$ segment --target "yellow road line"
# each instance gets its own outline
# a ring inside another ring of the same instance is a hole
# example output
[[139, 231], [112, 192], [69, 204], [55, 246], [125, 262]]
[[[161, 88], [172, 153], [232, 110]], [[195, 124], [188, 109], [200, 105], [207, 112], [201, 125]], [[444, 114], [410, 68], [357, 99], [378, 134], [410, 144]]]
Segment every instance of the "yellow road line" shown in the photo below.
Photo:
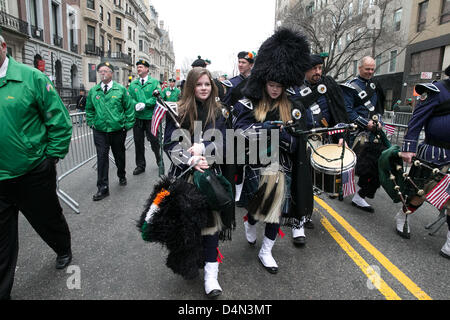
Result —
[[322, 216], [321, 223], [330, 234], [341, 247], [363, 272], [370, 280], [374, 286], [376, 288], [385, 296], [387, 300], [402, 300], [387, 284], [375, 271], [355, 250], [342, 236], [331, 224], [327, 218], [321, 214]]
[[372, 245], [359, 233], [342, 217], [332, 208], [326, 203], [321, 199], [315, 196], [314, 198], [317, 203], [321, 206], [335, 219], [341, 224], [343, 228], [347, 230], [352, 236], [357, 241], [370, 253], [404, 286], [417, 298], [420, 300], [432, 300], [432, 298], [428, 295], [400, 270], [391, 262], [378, 250]]

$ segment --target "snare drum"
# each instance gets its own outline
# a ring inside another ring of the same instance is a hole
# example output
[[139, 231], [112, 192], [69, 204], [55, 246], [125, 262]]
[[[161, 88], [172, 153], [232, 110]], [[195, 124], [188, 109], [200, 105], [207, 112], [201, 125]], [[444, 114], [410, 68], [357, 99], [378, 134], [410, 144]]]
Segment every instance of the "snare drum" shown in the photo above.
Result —
[[[342, 153], [342, 148], [336, 144], [328, 144], [320, 146], [316, 149], [316, 153], [312, 152], [311, 158], [313, 185], [317, 188], [334, 196], [338, 196], [341, 183], [341, 162], [340, 158]], [[342, 169], [345, 171], [355, 167], [356, 163], [356, 155], [350, 148], [346, 147], [345, 150]], [[339, 159], [330, 162], [326, 160]]]

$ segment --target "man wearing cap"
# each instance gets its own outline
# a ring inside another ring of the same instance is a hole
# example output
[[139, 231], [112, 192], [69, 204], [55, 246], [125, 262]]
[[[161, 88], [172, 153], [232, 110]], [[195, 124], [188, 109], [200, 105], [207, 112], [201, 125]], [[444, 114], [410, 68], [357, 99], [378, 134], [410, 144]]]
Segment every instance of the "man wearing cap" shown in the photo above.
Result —
[[[311, 60], [310, 69], [306, 71], [305, 78], [303, 86], [299, 87], [288, 88], [287, 91], [291, 100], [300, 100], [306, 109], [306, 120], [308, 129], [323, 127], [332, 127], [341, 123], [349, 123], [349, 121], [344, 102], [342, 90], [332, 77], [323, 75], [323, 59], [320, 55], [314, 54], [310, 56]], [[306, 236], [304, 231], [304, 227], [310, 229], [314, 228], [310, 215], [307, 215], [304, 221], [299, 228], [292, 229], [293, 233], [293, 243], [297, 246], [303, 246], [306, 242]], [[337, 143], [341, 145], [344, 143], [342, 135], [337, 135], [331, 138], [325, 134], [322, 138], [322, 144], [331, 143]]]
[[157, 138], [151, 134], [151, 121], [156, 103], [156, 99], [153, 95], [153, 91], [157, 90], [161, 92], [161, 89], [159, 81], [149, 76], [149, 63], [144, 60], [139, 60], [136, 64], [139, 77], [130, 84], [129, 91], [135, 111], [136, 121], [133, 130], [135, 149], [135, 155], [136, 167], [133, 172], [133, 175], [137, 175], [145, 172], [146, 167], [145, 152], [145, 136], [150, 143], [151, 148], [155, 155], [157, 165], [159, 165], [161, 159], [160, 154], [160, 146]]
[[67, 110], [47, 76], [35, 68], [16, 62], [12, 57], [7, 55], [7, 44], [0, 34], [0, 139], [1, 143], [0, 160], [0, 300], [9, 299], [13, 285], [18, 255], [18, 217], [19, 211], [24, 215], [33, 228], [57, 255], [55, 268], [62, 269], [69, 265], [72, 259], [71, 246], [71, 235], [56, 193], [56, 183], [57, 177], [56, 164], [58, 160], [64, 158], [68, 152], [72, 134], [72, 124]]
[[119, 185], [124, 186], [127, 184], [125, 165], [125, 140], [127, 135], [127, 131], [133, 127], [135, 119], [134, 112], [130, 97], [125, 87], [112, 80], [114, 71], [113, 66], [108, 62], [104, 62], [98, 65], [97, 70], [101, 78], [101, 82], [95, 86], [89, 91], [86, 104], [86, 122], [93, 130], [93, 135], [97, 153], [97, 169], [98, 173], [97, 184], [97, 193], [92, 197], [95, 202], [103, 199], [109, 195], [109, 181], [108, 177], [109, 167], [109, 150], [111, 147], [117, 169], [117, 174], [119, 178]]
[[162, 97], [164, 101], [173, 102], [177, 102], [179, 99], [181, 92], [178, 88], [175, 87], [176, 81], [176, 80], [172, 78], [170, 79], [169, 80], [169, 87], [168, 87], [163, 90]]
[[238, 53], [238, 65], [239, 75], [238, 75], [223, 83], [229, 87], [223, 101], [227, 106], [231, 106], [235, 104], [238, 100], [242, 98], [241, 90], [245, 85], [247, 79], [251, 73], [255, 59], [255, 53], [251, 52], [243, 51]]

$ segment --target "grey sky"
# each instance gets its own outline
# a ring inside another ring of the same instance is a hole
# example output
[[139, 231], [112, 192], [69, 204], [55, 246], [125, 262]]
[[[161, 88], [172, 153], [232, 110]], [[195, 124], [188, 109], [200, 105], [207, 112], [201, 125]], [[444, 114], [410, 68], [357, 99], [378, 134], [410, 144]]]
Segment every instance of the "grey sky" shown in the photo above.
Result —
[[159, 19], [164, 21], [165, 29], [169, 31], [170, 37], [173, 42], [176, 60], [175, 65], [177, 69], [187, 62], [191, 63], [199, 54], [204, 59], [209, 59], [213, 63], [207, 68], [211, 71], [221, 71], [227, 73], [229, 76], [233, 75], [233, 64], [237, 59], [237, 52], [247, 50], [256, 52], [263, 41], [273, 33], [275, 16], [275, 0], [161, 0], [150, 0], [159, 15]]

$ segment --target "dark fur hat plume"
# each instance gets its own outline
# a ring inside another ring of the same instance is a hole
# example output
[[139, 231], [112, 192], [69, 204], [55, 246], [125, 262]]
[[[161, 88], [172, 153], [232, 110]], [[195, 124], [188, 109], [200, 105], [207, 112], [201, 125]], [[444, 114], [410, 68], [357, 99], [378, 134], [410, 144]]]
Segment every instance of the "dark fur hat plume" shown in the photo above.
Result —
[[262, 98], [262, 91], [267, 81], [274, 81], [281, 84], [286, 87], [303, 84], [304, 78], [304, 74], [310, 67], [310, 46], [305, 36], [286, 28], [281, 28], [273, 35], [264, 42], [259, 49], [251, 74], [242, 92], [248, 98], [258, 100]]

